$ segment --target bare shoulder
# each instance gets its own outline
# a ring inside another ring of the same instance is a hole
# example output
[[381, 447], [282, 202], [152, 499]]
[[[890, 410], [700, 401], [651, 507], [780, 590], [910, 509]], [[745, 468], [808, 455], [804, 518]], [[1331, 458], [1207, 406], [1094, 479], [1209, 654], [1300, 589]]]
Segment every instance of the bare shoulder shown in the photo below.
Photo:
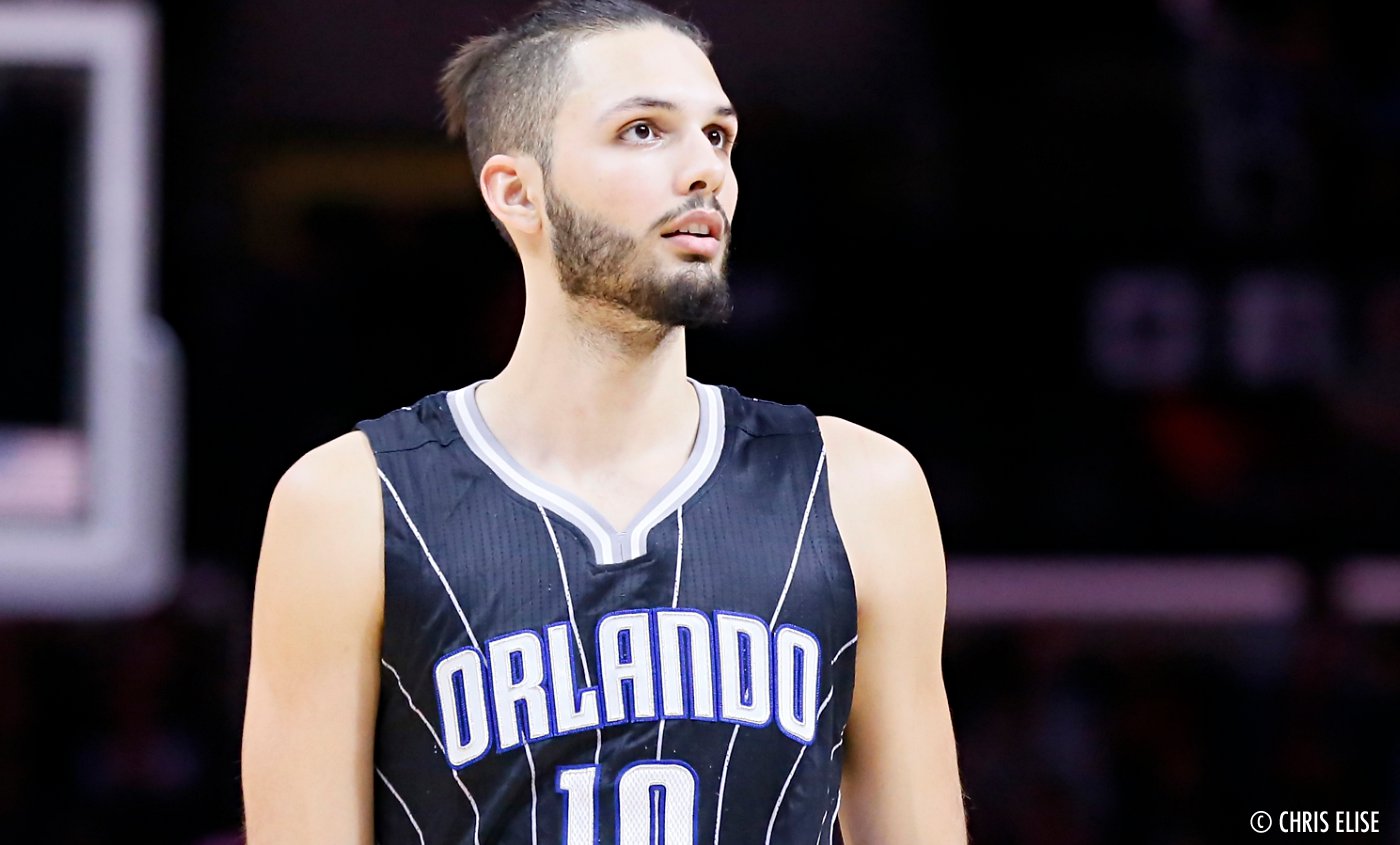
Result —
[[285, 598], [290, 601], [318, 597], [344, 599], [354, 593], [358, 605], [373, 609], [376, 597], [382, 593], [382, 548], [383, 532], [382, 501], [374, 456], [367, 438], [360, 432], [350, 432], [307, 452], [284, 473], [274, 489], [268, 509], [255, 594], [255, 625], [260, 599]]
[[890, 438], [862, 426], [837, 417], [821, 416], [818, 421], [830, 463], [845, 477], [841, 484], [859, 487], [869, 485], [873, 488], [866, 492], [889, 493], [910, 492], [910, 488], [926, 487], [922, 470], [915, 457], [902, 445]]
[[368, 439], [362, 432], [354, 431], [316, 447], [300, 457], [281, 477], [273, 494], [273, 505], [321, 510], [358, 502], [363, 505], [367, 488], [377, 494], [378, 485], [375, 461]]
[[848, 553], [859, 594], [867, 596], [883, 584], [899, 585], [913, 567], [940, 579], [944, 566], [940, 533], [931, 494], [921, 466], [910, 451], [892, 439], [864, 427], [836, 417], [818, 417], [818, 421], [828, 456], [831, 507]]

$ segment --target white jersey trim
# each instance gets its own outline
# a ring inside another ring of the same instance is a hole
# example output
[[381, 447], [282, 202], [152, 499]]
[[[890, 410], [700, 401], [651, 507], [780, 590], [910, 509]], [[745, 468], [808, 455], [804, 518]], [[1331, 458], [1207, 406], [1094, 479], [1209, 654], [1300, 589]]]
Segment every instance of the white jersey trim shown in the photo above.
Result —
[[683, 467], [639, 512], [630, 525], [622, 530], [615, 529], [607, 519], [588, 503], [568, 491], [538, 477], [516, 461], [488, 428], [476, 402], [475, 392], [484, 380], [448, 393], [448, 405], [458, 429], [467, 445], [500, 480], [522, 497], [551, 511], [580, 530], [592, 546], [597, 564], [607, 566], [644, 555], [649, 532], [666, 517], [696, 493], [712, 474], [720, 459], [725, 437], [725, 418], [723, 397], [719, 388], [689, 379], [697, 394], [700, 413], [697, 433], [691, 453]]

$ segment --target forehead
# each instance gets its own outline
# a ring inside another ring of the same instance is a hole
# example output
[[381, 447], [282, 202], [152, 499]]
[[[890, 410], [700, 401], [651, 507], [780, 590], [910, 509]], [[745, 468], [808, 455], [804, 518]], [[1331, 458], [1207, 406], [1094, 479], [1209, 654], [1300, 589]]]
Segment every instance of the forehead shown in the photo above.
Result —
[[643, 96], [675, 102], [683, 108], [696, 107], [708, 112], [729, 102], [712, 65], [700, 48], [686, 36], [661, 25], [648, 25], [590, 36], [575, 43], [570, 52], [570, 76], [559, 114], [562, 120], [595, 120], [616, 104], [633, 97]]

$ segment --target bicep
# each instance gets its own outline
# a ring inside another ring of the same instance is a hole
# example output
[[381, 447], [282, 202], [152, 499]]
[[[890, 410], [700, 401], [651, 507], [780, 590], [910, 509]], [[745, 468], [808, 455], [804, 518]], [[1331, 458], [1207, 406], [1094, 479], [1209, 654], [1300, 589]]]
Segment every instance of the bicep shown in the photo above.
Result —
[[847, 843], [858, 845], [886, 842], [941, 843], [961, 842], [965, 824], [950, 713], [941, 670], [942, 616], [941, 587], [910, 582], [898, 594], [865, 603], [870, 610], [862, 615], [856, 670], [857, 681], [849, 724], [841, 819]]
[[243, 788], [249, 843], [300, 842], [370, 843], [372, 837], [373, 733], [379, 676], [379, 639], [382, 614], [382, 512], [377, 478], [367, 440], [351, 434], [307, 455], [285, 475], [272, 496], [258, 568], [253, 611], [251, 660], [243, 742]]

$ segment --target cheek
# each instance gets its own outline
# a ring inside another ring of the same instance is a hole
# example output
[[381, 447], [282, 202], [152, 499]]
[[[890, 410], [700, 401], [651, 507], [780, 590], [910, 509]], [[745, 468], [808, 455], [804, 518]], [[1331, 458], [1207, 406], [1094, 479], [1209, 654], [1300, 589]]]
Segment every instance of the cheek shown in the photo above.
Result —
[[665, 209], [675, 202], [665, 191], [666, 182], [657, 178], [649, 178], [644, 169], [646, 163], [620, 156], [599, 155], [593, 158], [575, 172], [572, 184], [571, 197], [579, 204], [593, 214], [625, 230], [634, 231], [651, 224], [658, 211], [653, 211], [652, 217], [647, 216], [647, 210]]
[[599, 173], [593, 187], [595, 197], [601, 210], [605, 210], [609, 217], [622, 218], [630, 217], [632, 210], [652, 207], [648, 205], [650, 193], [647, 189], [647, 181], [638, 178], [634, 172], [613, 174]]

